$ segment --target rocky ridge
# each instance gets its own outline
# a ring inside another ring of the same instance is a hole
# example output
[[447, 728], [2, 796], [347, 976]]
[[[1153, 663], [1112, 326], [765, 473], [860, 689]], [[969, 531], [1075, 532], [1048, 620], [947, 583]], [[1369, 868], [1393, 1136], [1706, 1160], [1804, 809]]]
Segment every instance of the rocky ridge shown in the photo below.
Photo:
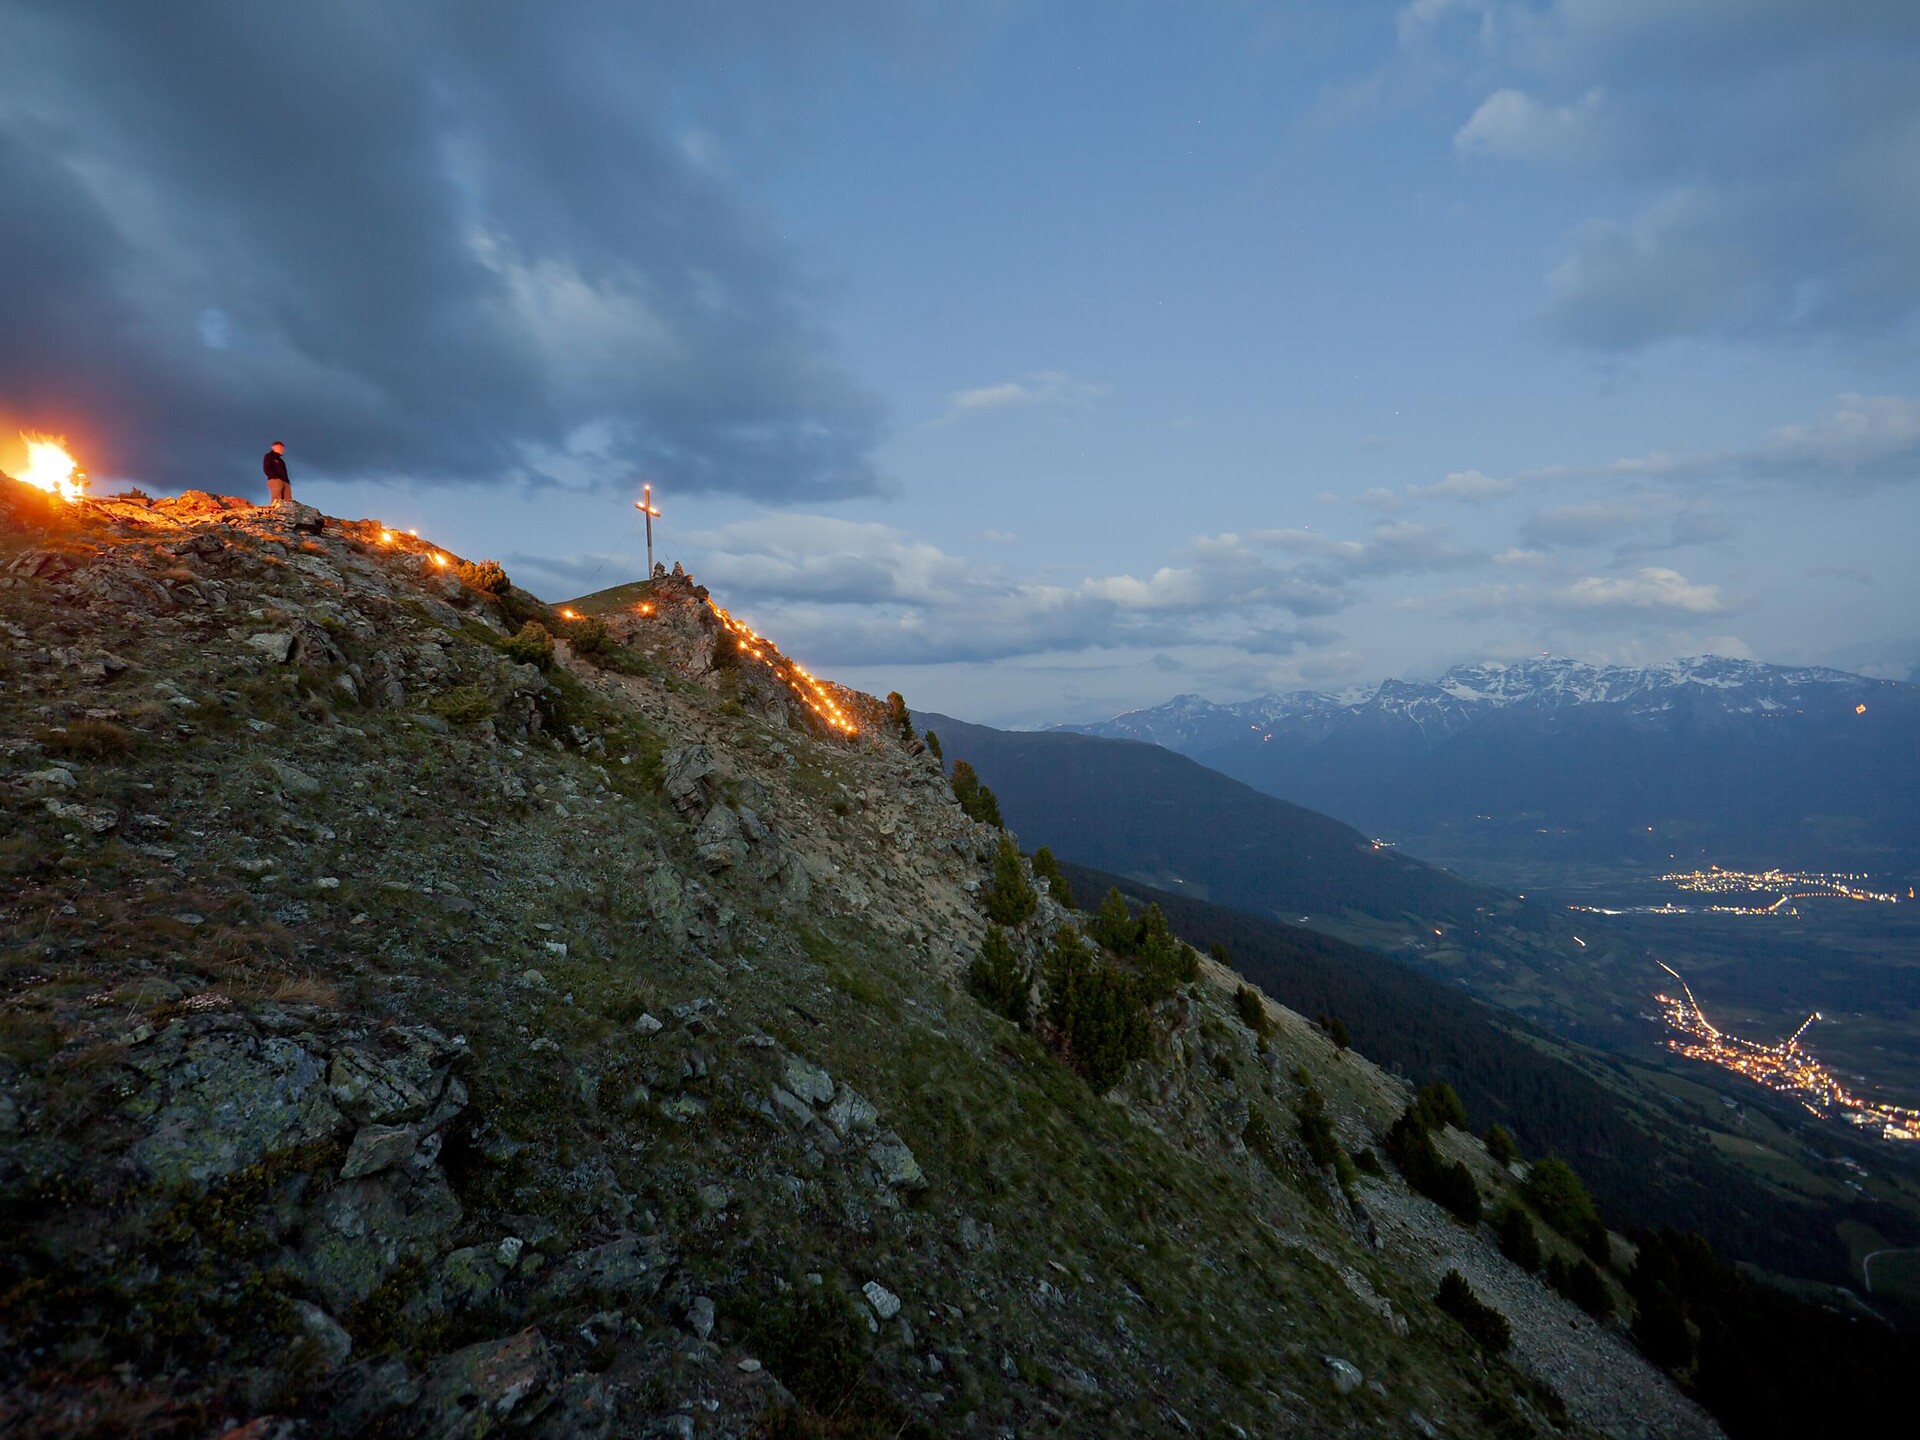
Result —
[[[999, 833], [962, 815], [936, 762], [888, 724], [879, 703], [810, 678], [676, 575], [602, 622], [571, 620], [437, 548], [379, 525], [198, 495], [61, 507], [0, 478], [0, 975], [0, 1419], [10, 1434], [284, 1436], [923, 1434], [1713, 1433], [1668, 1383], [1620, 1346], [1529, 1345], [1526, 1314], [1546, 1292], [1391, 1178], [1344, 1186], [1293, 1138], [1301, 1075], [1312, 1076], [1350, 1153], [1371, 1150], [1409, 1091], [1276, 1006], [1261, 1037], [1234, 1008], [1235, 976], [1213, 964], [1154, 1012], [1155, 1049], [1105, 1098], [965, 992]], [[1432, 1302], [1436, 1234], [1468, 1249], [1521, 1337], [1512, 1358], [1486, 1358]], [[1040, 887], [1037, 911], [1012, 937], [1030, 960], [1072, 915]]]

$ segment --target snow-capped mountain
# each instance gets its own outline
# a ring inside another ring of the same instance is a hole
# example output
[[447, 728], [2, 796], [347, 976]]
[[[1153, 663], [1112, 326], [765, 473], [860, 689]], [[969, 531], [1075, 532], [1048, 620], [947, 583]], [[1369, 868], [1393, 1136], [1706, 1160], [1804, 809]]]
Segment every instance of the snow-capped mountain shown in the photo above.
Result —
[[1421, 837], [1435, 856], [1454, 854], [1465, 823], [1562, 838], [1585, 852], [1611, 854], [1624, 835], [1667, 854], [1679, 830], [1708, 848], [1736, 840], [1853, 856], [1920, 844], [1920, 687], [1818, 667], [1786, 667], [1709, 655], [1644, 667], [1596, 666], [1560, 657], [1455, 666], [1433, 681], [1395, 680], [1330, 693], [1302, 691], [1219, 705], [1190, 694], [1075, 731], [1153, 743], [1175, 750], [1283, 798], [1326, 811], [1377, 833]]

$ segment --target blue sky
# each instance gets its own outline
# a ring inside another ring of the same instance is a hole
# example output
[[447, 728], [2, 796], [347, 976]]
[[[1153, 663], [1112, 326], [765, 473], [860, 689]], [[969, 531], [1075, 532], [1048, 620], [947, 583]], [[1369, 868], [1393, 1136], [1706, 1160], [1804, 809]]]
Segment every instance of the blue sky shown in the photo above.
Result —
[[879, 4], [545, 7], [332, 6], [321, 16], [214, 5], [143, 31], [143, 8], [0, 3], [0, 42], [32, 60], [0, 108], [0, 291], [16, 321], [0, 346], [0, 422], [69, 430], [102, 476], [245, 491], [267, 438], [285, 438], [303, 499], [412, 526], [559, 599], [639, 572], [629, 506], [642, 476], [658, 486], [661, 550], [813, 667], [918, 706], [1013, 725], [1090, 718], [1191, 690], [1223, 700], [1548, 651], [1639, 662], [1710, 650], [1906, 677], [1920, 662], [1920, 266], [1920, 8], [1858, 0], [1414, 0], [1414, 4]]

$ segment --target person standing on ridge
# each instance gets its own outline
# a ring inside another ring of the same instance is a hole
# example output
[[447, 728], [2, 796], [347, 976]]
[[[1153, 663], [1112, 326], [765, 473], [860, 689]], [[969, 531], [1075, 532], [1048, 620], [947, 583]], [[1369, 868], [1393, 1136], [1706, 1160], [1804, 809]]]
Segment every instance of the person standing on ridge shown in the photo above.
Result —
[[263, 458], [263, 471], [268, 481], [270, 494], [270, 503], [276, 503], [283, 500], [291, 503], [293, 499], [288, 473], [284, 457], [285, 447], [283, 442], [275, 441]]

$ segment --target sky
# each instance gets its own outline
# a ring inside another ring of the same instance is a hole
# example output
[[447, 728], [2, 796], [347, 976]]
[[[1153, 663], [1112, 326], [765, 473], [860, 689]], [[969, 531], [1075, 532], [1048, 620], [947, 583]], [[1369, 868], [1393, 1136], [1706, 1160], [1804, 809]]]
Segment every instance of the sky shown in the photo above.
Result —
[[64, 433], [101, 490], [265, 494], [257, 455], [283, 439], [299, 499], [418, 530], [556, 601], [639, 577], [646, 562], [633, 499], [655, 484], [657, 550], [813, 670], [915, 706], [1008, 726], [1091, 720], [1188, 692], [1224, 701], [1548, 653], [1619, 664], [1714, 653], [1912, 678], [1920, 655], [1920, 6], [1876, 0], [1197, 0], [1193, 3], [880, 0], [262, 5], [0, 2], [0, 469], [19, 462], [17, 430]]

